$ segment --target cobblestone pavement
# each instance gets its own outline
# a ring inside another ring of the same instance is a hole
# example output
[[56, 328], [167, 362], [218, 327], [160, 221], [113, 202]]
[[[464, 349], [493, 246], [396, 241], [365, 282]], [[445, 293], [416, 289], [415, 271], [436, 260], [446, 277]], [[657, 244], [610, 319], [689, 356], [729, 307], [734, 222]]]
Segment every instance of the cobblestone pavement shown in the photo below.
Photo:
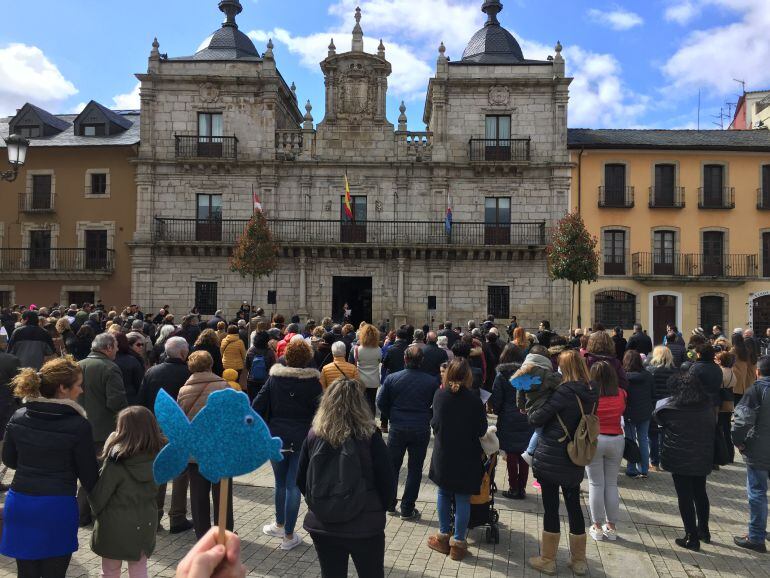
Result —
[[[648, 480], [634, 480], [619, 475], [622, 507], [618, 542], [587, 542], [590, 576], [642, 578], [656, 576], [677, 578], [722, 576], [739, 577], [770, 577], [770, 556], [742, 550], [733, 545], [731, 536], [744, 532], [748, 515], [745, 490], [745, 470], [742, 463], [737, 462], [708, 477], [708, 490], [711, 503], [712, 545], [703, 545], [701, 553], [692, 553], [675, 546], [673, 540], [682, 534], [675, 494], [669, 473], [651, 473]], [[387, 517], [385, 575], [394, 578], [415, 578], [419, 576], [498, 577], [507, 576], [526, 577], [539, 575], [526, 566], [526, 557], [538, 554], [538, 537], [542, 524], [542, 508], [538, 492], [530, 486], [526, 501], [512, 501], [497, 495], [496, 506], [500, 513], [501, 535], [499, 544], [486, 544], [483, 528], [471, 530], [469, 537], [471, 556], [460, 564], [428, 549], [425, 544], [428, 536], [437, 530], [435, 487], [427, 478], [428, 461], [417, 507], [423, 513], [418, 521], [402, 521], [397, 517]], [[263, 535], [260, 528], [273, 519], [272, 493], [273, 479], [269, 465], [252, 474], [236, 480], [234, 486], [236, 530], [243, 540], [243, 559], [250, 576], [311, 578], [321, 576], [310, 538], [300, 529], [306, 544], [287, 553], [278, 549], [278, 540]], [[150, 561], [149, 576], [172, 577], [178, 562], [195, 541], [192, 532], [173, 536], [164, 530], [158, 534], [157, 548]], [[90, 529], [80, 532], [81, 549], [74, 555], [67, 577], [97, 577], [101, 561], [89, 549]], [[562, 539], [558, 555], [559, 576], [572, 576], [566, 565], [569, 557], [566, 539]], [[15, 563], [0, 556], [0, 576], [15, 576]], [[507, 488], [505, 461], [500, 460], [496, 480], [500, 490]], [[567, 536], [566, 518], [563, 518], [562, 537]], [[162, 521], [167, 530], [168, 519]], [[404, 466], [400, 480], [403, 485]], [[587, 504], [587, 492], [582, 499]], [[299, 519], [304, 517], [304, 505]]]

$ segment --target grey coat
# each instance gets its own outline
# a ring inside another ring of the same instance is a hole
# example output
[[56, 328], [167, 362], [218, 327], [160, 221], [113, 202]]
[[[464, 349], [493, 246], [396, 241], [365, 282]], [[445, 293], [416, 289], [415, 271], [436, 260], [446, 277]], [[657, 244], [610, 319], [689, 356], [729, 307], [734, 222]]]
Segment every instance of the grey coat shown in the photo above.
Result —
[[739, 403], [735, 408], [732, 432], [733, 443], [737, 446], [746, 446], [742, 452], [747, 466], [753, 469], [770, 471], [770, 395], [770, 378], [762, 378], [747, 389]]

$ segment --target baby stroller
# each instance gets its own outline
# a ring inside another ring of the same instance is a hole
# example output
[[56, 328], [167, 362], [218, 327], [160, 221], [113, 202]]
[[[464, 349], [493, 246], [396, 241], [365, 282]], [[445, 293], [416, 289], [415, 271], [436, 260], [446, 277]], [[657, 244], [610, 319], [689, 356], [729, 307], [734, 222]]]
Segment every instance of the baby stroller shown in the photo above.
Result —
[[[487, 543], [499, 544], [500, 539], [499, 526], [499, 514], [494, 507], [494, 496], [497, 490], [495, 482], [495, 476], [498, 454], [494, 453], [486, 458], [480, 493], [470, 497], [470, 516], [468, 530], [486, 526], [485, 537]], [[452, 505], [452, 514], [453, 520], [455, 513], [454, 499]]]

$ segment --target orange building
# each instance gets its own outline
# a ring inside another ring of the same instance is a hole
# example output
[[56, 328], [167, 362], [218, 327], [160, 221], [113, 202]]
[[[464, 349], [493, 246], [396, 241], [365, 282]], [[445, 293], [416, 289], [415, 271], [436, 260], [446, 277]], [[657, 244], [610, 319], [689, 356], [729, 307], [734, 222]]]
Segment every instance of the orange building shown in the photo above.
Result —
[[[14, 117], [0, 120], [0, 138], [16, 133], [29, 139], [30, 144], [25, 164], [14, 182], [0, 181], [0, 305], [27, 304], [49, 305], [56, 302], [65, 304], [103, 301], [105, 306], [122, 306], [129, 302], [131, 291], [131, 268], [127, 245], [135, 230], [136, 208], [135, 170], [132, 161], [136, 156], [139, 142], [139, 114], [135, 111], [114, 112], [92, 100], [79, 115], [53, 115], [29, 103], [24, 105]], [[0, 159], [6, 156], [3, 148]]]
[[[640, 322], [657, 343], [662, 340], [667, 322], [687, 331], [700, 326], [709, 334], [714, 325], [721, 325], [726, 333], [734, 327], [752, 326], [763, 334], [770, 325], [770, 131], [589, 130], [575, 129], [569, 131], [569, 145], [573, 167], [570, 206], [579, 210], [591, 234], [598, 237], [601, 256], [599, 281], [582, 287], [578, 308], [584, 327], [601, 321], [608, 328], [620, 326], [629, 331], [635, 322]], [[577, 311], [572, 324], [577, 325]]]

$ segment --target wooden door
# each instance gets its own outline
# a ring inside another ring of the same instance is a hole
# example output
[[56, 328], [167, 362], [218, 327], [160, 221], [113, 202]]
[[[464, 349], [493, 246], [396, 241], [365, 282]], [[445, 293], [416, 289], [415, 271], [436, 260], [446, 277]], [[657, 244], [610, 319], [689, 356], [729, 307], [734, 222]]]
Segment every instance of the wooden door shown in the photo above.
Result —
[[670, 207], [674, 206], [675, 197], [674, 193], [675, 189], [675, 165], [667, 164], [660, 164], [655, 166], [655, 179], [654, 206], [661, 207]]
[[625, 201], [626, 166], [621, 164], [607, 164], [605, 167], [605, 206], [624, 207]]

